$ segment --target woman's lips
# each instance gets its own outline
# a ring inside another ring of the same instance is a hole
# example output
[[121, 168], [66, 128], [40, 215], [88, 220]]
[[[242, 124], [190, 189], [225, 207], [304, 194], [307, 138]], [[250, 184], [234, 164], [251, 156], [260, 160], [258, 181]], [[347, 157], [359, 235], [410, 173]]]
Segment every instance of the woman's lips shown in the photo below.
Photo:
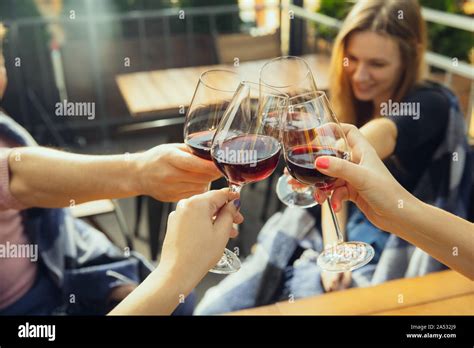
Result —
[[354, 84], [354, 88], [359, 92], [366, 93], [370, 91], [373, 87], [374, 86], [363, 86], [363, 87], [356, 84]]

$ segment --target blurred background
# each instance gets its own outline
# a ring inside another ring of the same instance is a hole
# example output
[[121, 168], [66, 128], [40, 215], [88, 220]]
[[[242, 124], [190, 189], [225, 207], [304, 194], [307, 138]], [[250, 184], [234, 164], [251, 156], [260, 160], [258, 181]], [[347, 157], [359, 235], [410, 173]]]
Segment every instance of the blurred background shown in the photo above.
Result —
[[[256, 79], [259, 67], [268, 59], [287, 54], [304, 56], [310, 61], [318, 87], [324, 90], [327, 86], [327, 72], [332, 44], [342, 20], [352, 5], [352, 1], [330, 0], [137, 0], [1, 0], [0, 5], [0, 19], [9, 29], [3, 47], [9, 82], [6, 94], [1, 106], [31, 133], [40, 144], [85, 153], [121, 153], [139, 151], [164, 143], [181, 141], [184, 117], [200, 72], [211, 66], [229, 64]], [[473, 141], [474, 137], [473, 105], [474, 93], [474, 39], [474, 1], [460, 0], [420, 0], [428, 27], [429, 51], [426, 56], [431, 78], [447, 85], [458, 95]], [[144, 197], [90, 206], [75, 214], [87, 219], [122, 247], [134, 248], [156, 261], [158, 257], [168, 212], [174, 208], [171, 204], [163, 204]], [[238, 247], [243, 258], [248, 255], [262, 225], [272, 213], [282, 208], [275, 196], [273, 187], [280, 171], [270, 179], [244, 189], [242, 210], [246, 219], [238, 239], [230, 247]], [[57, 117], [57, 103], [63, 101], [94, 104], [95, 117]], [[198, 290], [198, 295], [223, 277], [209, 274]]]

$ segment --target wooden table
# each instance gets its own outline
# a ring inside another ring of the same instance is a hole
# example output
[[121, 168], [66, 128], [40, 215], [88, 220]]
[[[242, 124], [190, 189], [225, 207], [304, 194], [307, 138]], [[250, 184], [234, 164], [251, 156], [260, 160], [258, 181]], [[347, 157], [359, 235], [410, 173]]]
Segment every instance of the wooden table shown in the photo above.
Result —
[[[188, 106], [191, 100], [200, 75], [206, 70], [220, 68], [235, 70], [241, 75], [244, 80], [258, 82], [259, 70], [268, 60], [241, 62], [238, 68], [231, 65], [219, 65], [179, 68], [150, 71], [118, 75], [116, 79], [119, 89], [123, 97], [132, 116], [156, 115], [177, 112], [183, 106]], [[314, 54], [302, 56], [308, 63], [311, 68], [319, 89], [327, 89], [329, 81], [329, 57], [325, 55], [317, 55]]]
[[474, 315], [474, 282], [463, 276], [453, 271], [443, 271], [416, 278], [406, 278], [387, 282], [377, 286], [365, 288], [356, 288], [298, 300], [282, 302], [271, 305], [229, 313], [233, 315]]

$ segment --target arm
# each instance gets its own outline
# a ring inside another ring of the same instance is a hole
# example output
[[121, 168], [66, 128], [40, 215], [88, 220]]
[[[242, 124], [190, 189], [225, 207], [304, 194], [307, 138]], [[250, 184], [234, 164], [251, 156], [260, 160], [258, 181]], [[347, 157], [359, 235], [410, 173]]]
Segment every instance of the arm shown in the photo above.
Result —
[[220, 174], [212, 162], [201, 159], [191, 154], [183, 144], [168, 144], [155, 147], [143, 153], [105, 156], [80, 155], [39, 147], [14, 148], [11, 152], [9, 158], [10, 182], [10, 190], [13, 196], [26, 207], [60, 207], [69, 206], [72, 200], [76, 203], [106, 198], [120, 198], [137, 195], [150, 195], [161, 201], [173, 201], [206, 191], [209, 182], [218, 178]]
[[185, 274], [181, 274], [172, 270], [168, 270], [163, 267], [158, 266], [137, 288], [109, 313], [109, 315], [170, 315], [183, 299], [190, 294], [192, 290], [199, 281], [193, 284], [188, 280], [192, 279]]
[[126, 160], [124, 155], [102, 156], [80, 155], [39, 147], [14, 148], [9, 155], [10, 181], [10, 189], [13, 196], [27, 207], [35, 206], [48, 207], [60, 207], [69, 206], [71, 199], [76, 203], [105, 198], [120, 198], [139, 194], [140, 190], [138, 181], [139, 173], [139, 168], [136, 155], [131, 155], [130, 162]]
[[394, 152], [397, 140], [398, 131], [396, 126], [394, 122], [387, 118], [378, 118], [370, 121], [360, 128], [360, 132], [361, 132], [370, 144], [376, 151], [380, 159], [384, 159], [390, 156]]
[[450, 268], [459, 272], [474, 281], [474, 224], [450, 213], [438, 208], [425, 203], [412, 196], [414, 200], [413, 204], [408, 204], [407, 211], [398, 220], [399, 224], [396, 224], [392, 232], [411, 243], [421, 248], [433, 257], [446, 265]]
[[243, 218], [233, 201], [240, 196], [236, 193], [231, 193], [228, 188], [216, 191], [210, 191], [179, 202], [176, 211], [171, 213], [168, 220], [168, 225], [159, 266], [126, 298], [109, 314], [114, 315], [166, 315], [171, 314], [180, 301], [185, 298], [207, 273], [209, 269], [218, 262], [228, 241], [229, 237], [234, 237], [238, 234], [232, 227], [232, 223], [243, 223]]
[[[373, 224], [383, 230], [394, 233], [425, 251], [438, 260], [454, 270], [474, 280], [474, 224], [458, 217], [450, 213], [424, 203], [419, 200], [402, 187], [393, 177], [378, 157], [375, 151], [355, 126], [342, 125], [352, 151], [354, 163], [333, 157], [320, 156], [315, 163], [317, 169], [325, 174], [342, 179], [333, 192], [332, 202], [339, 206], [343, 200], [352, 200]], [[319, 192], [318, 203], [326, 199], [323, 192]]]

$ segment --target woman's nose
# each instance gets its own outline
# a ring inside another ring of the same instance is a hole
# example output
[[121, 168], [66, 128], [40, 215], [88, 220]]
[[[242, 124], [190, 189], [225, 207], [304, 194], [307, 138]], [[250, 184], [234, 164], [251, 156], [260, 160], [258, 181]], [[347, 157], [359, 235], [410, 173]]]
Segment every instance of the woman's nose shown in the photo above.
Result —
[[356, 68], [353, 74], [353, 80], [356, 82], [365, 82], [369, 80], [370, 80], [370, 75], [365, 65], [366, 64], [363, 64], [359, 63]]

